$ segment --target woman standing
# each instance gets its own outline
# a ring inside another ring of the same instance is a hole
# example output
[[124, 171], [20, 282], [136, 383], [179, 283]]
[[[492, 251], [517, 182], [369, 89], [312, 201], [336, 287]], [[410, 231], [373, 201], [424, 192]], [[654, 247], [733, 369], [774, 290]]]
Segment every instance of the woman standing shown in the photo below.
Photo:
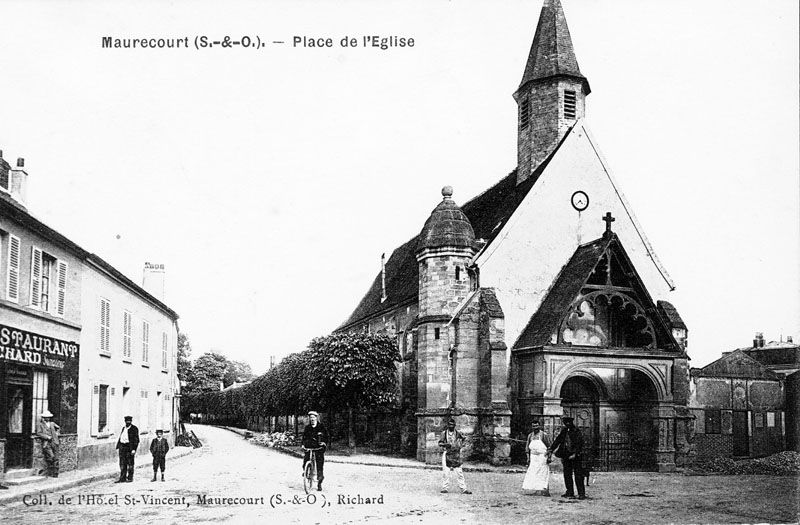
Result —
[[549, 496], [549, 467], [550, 457], [548, 453], [548, 445], [544, 443], [540, 424], [537, 422], [532, 423], [531, 432], [528, 436], [526, 447], [528, 459], [528, 468], [522, 486], [524, 494]]

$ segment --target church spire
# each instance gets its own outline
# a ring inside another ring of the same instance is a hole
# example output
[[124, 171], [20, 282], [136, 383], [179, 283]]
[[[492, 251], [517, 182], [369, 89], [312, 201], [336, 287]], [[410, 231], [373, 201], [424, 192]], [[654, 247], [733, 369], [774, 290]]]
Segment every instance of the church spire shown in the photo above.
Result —
[[520, 86], [514, 96], [519, 106], [518, 135], [518, 165], [517, 178], [518, 184], [528, 178], [553, 150], [576, 120], [583, 117], [585, 96], [591, 92], [588, 81], [580, 72], [566, 20], [560, 0], [544, 0], [537, 27]]

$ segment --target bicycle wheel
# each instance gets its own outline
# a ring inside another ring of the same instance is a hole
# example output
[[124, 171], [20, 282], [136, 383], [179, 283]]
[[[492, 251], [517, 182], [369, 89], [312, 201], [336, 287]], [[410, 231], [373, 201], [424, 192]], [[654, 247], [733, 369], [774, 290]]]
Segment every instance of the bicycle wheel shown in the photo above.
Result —
[[309, 461], [305, 466], [303, 479], [305, 492], [308, 494], [313, 491], [314, 474], [315, 476], [313, 461]]

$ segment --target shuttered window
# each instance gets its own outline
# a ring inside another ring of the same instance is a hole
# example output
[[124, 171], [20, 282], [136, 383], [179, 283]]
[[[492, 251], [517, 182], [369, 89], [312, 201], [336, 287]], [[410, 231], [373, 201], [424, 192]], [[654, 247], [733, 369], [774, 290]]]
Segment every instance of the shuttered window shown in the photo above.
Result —
[[110, 354], [110, 301], [101, 298], [100, 303], [100, 347], [99, 349], [101, 353]]
[[168, 344], [168, 337], [166, 332], [162, 332], [162, 369], [167, 371], [168, 358], [167, 360]]
[[13, 302], [19, 302], [20, 259], [21, 246], [19, 238], [13, 235], [9, 235], [9, 244], [6, 282], [7, 284], [6, 295], [6, 299]]
[[57, 301], [55, 314], [58, 316], [64, 316], [65, 311], [66, 291], [67, 269], [67, 263], [59, 260], [57, 263]]
[[145, 364], [149, 363], [149, 335], [150, 327], [148, 321], [143, 321], [142, 326], [142, 363]]
[[42, 251], [33, 245], [32, 249], [30, 279], [30, 305], [39, 308], [41, 303], [42, 269]]
[[130, 362], [132, 353], [131, 344], [132, 321], [132, 317], [130, 312], [124, 310], [123, 319], [123, 360]]

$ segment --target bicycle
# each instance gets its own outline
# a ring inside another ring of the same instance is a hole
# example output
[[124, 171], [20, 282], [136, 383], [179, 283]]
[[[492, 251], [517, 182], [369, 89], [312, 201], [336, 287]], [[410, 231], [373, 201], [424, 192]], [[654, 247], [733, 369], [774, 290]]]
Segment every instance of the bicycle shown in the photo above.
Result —
[[317, 478], [316, 451], [322, 450], [323, 447], [311, 448], [302, 447], [302, 450], [310, 452], [309, 459], [304, 467], [303, 476], [304, 489], [307, 495], [308, 494], [313, 491], [314, 483]]

